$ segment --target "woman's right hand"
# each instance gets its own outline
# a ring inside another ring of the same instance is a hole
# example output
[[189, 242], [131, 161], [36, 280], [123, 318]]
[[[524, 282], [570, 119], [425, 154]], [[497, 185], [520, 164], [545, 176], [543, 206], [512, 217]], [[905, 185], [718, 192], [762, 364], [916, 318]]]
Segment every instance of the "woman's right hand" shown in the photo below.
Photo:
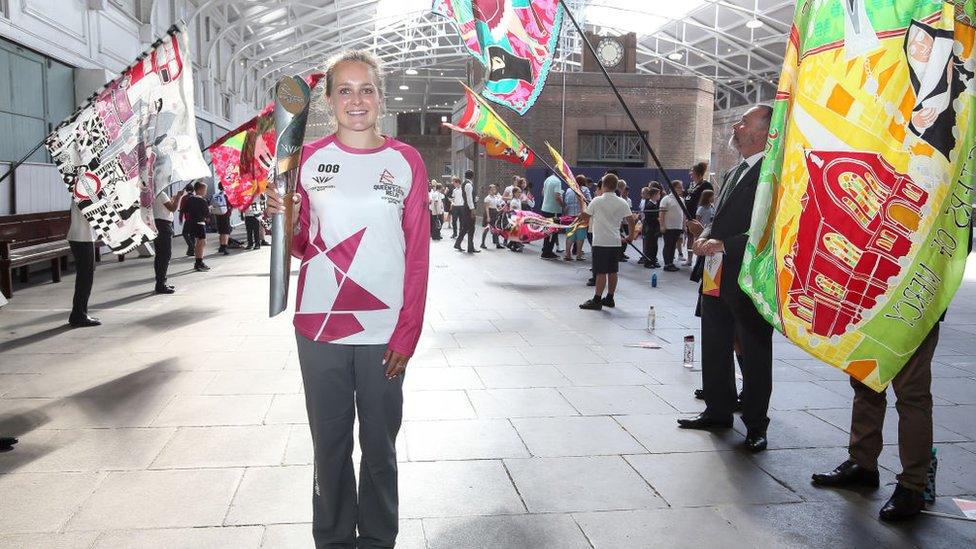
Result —
[[[265, 192], [267, 202], [265, 215], [269, 217], [281, 213], [285, 212], [283, 199], [275, 187], [269, 186]], [[301, 196], [297, 193], [292, 194], [293, 202], [292, 212], [293, 228], [298, 226], [300, 217], [301, 203]]]

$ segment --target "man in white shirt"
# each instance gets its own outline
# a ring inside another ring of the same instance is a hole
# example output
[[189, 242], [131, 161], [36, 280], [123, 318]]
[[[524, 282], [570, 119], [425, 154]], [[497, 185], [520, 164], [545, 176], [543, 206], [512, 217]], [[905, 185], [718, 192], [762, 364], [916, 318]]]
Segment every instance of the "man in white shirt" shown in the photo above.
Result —
[[160, 294], [171, 294], [175, 292], [174, 286], [166, 284], [168, 267], [172, 256], [173, 225], [174, 213], [177, 209], [186, 191], [181, 189], [172, 199], [165, 190], [155, 197], [153, 204], [153, 218], [158, 232], [154, 242], [155, 255], [154, 260], [155, 282], [155, 293]]
[[451, 209], [450, 213], [451, 217], [452, 234], [452, 238], [456, 238], [458, 233], [459, 225], [464, 204], [460, 178], [454, 177], [452, 180], [453, 187], [451, 191]]
[[97, 318], [88, 315], [88, 304], [92, 288], [95, 269], [95, 246], [96, 236], [89, 222], [84, 216], [76, 203], [72, 200], [70, 207], [70, 225], [66, 237], [70, 247], [75, 263], [76, 272], [72, 308], [69, 318], [69, 324], [73, 327], [93, 327], [101, 324]]
[[[636, 237], [636, 216], [631, 212], [629, 204], [614, 193], [619, 179], [615, 175], [608, 173], [600, 180], [604, 192], [587, 205], [587, 211], [581, 214], [589, 223], [589, 229], [593, 233], [592, 252], [592, 262], [595, 281], [595, 293], [593, 298], [580, 305], [580, 309], [593, 310], [601, 310], [603, 306], [614, 307], [614, 293], [617, 285], [619, 261], [619, 252], [621, 244], [620, 227], [622, 222], [626, 222], [630, 233], [622, 240], [626, 243], [632, 242]], [[608, 294], [603, 298], [603, 291], [606, 286]]]
[[465, 180], [463, 184], [460, 188], [461, 192], [462, 203], [459, 210], [460, 222], [461, 228], [455, 240], [454, 248], [460, 251], [462, 250], [461, 245], [462, 241], [467, 237], [467, 254], [480, 253], [473, 245], [475, 217], [476, 211], [474, 193], [474, 172], [468, 169], [465, 173]]
[[[680, 270], [673, 262], [678, 241], [685, 230], [685, 217], [678, 198], [672, 193], [666, 193], [660, 203], [660, 227], [664, 236], [663, 257], [665, 264], [663, 270], [671, 272]], [[672, 187], [679, 197], [683, 196], [684, 190], [683, 183], [679, 180], [672, 181]]]

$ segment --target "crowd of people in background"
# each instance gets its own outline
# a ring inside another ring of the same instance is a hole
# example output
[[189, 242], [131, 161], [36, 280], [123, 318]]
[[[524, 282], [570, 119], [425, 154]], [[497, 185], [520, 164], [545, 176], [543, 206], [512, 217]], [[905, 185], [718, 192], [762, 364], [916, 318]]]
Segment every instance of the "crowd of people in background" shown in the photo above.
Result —
[[[635, 249], [640, 257], [637, 262], [645, 268], [674, 272], [694, 265], [693, 236], [686, 228], [687, 221], [695, 220], [704, 225], [710, 223], [715, 211], [715, 195], [713, 183], [707, 180], [708, 164], [700, 161], [690, 169], [688, 183], [676, 179], [664, 184], [652, 180], [639, 190], [639, 202], [635, 204], [631, 197], [629, 184], [613, 168], [605, 173], [615, 176], [614, 188], [610, 188], [583, 175], [576, 176], [576, 182], [587, 204], [607, 192], [617, 196], [634, 216], [641, 246]], [[474, 223], [481, 217], [481, 249], [488, 249], [488, 236], [496, 249], [508, 248], [514, 251], [522, 251], [521, 243], [512, 243], [492, 229], [501, 217], [517, 210], [535, 210], [536, 200], [527, 178], [516, 175], [506, 187], [491, 182], [485, 189], [485, 196], [479, 200], [473, 172], [468, 170], [463, 177], [451, 176], [449, 185], [431, 179], [429, 189], [431, 239], [441, 241], [443, 228], [449, 224], [455, 250], [478, 253], [472, 242]], [[539, 214], [555, 223], [570, 224], [583, 214], [584, 209], [577, 192], [548, 170], [542, 185]], [[541, 257], [546, 260], [587, 261], [585, 243], [589, 243], [592, 254], [593, 234], [584, 226], [579, 229], [554, 233], [542, 241]], [[621, 244], [617, 246], [617, 262], [631, 260], [626, 251], [631, 244], [622, 242], [629, 229], [624, 219], [619, 225]], [[565, 235], [565, 246], [560, 245], [561, 235]], [[467, 249], [462, 248], [465, 238], [469, 241]], [[589, 286], [595, 285], [595, 279], [590, 279]]]

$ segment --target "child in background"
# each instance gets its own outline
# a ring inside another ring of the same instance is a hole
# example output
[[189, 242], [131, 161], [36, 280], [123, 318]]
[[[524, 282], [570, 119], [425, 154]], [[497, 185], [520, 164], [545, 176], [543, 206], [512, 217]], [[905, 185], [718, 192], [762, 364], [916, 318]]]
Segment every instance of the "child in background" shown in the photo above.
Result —
[[657, 187], [649, 187], [644, 190], [646, 195], [642, 212], [643, 220], [642, 230], [643, 248], [643, 252], [649, 261], [644, 261], [644, 267], [649, 269], [660, 268], [660, 265], [657, 259], [658, 251], [658, 240], [661, 231], [660, 222], [660, 210], [659, 205], [661, 197], [661, 189]]

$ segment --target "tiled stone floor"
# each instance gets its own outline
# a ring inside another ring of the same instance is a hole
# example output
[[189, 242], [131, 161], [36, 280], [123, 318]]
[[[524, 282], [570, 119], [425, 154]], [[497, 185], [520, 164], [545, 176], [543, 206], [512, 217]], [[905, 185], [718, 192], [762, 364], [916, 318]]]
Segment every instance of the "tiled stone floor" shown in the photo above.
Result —
[[[743, 429], [718, 435], [677, 430], [674, 419], [702, 408], [691, 396], [701, 376], [681, 367], [681, 337], [699, 334], [693, 311], [695, 287], [683, 273], [659, 273], [660, 287], [651, 289], [647, 270], [624, 264], [616, 309], [585, 313], [576, 306], [588, 296], [586, 264], [541, 261], [535, 245], [522, 254], [492, 250], [473, 256], [455, 253], [447, 240], [433, 245], [426, 327], [406, 378], [405, 422], [399, 441], [402, 549], [422, 548], [839, 547], [961, 547], [976, 544], [975, 524], [930, 517], [900, 527], [881, 524], [875, 516], [898, 470], [894, 410], [887, 421], [882, 490], [873, 493], [817, 490], [807, 482], [812, 471], [831, 468], [845, 458], [851, 391], [844, 377], [776, 336], [770, 450], [755, 457], [740, 450]], [[189, 258], [179, 257], [171, 267], [177, 295], [153, 296], [149, 260], [105, 261], [98, 268], [91, 308], [106, 324], [98, 329], [69, 330], [64, 325], [74, 277], [53, 285], [39, 276], [0, 311], [0, 432], [21, 437], [15, 452], [0, 455], [0, 548], [203, 547], [310, 547], [311, 450], [289, 315], [266, 319], [267, 250], [211, 258], [211, 273], [192, 273]], [[976, 272], [971, 271], [945, 323], [934, 369], [936, 439], [940, 457], [938, 509], [951, 510], [951, 496], [976, 494], [976, 361], [971, 352], [976, 326]], [[657, 338], [643, 331], [649, 304], [657, 307]], [[661, 350], [629, 349], [623, 344], [658, 340]]]

